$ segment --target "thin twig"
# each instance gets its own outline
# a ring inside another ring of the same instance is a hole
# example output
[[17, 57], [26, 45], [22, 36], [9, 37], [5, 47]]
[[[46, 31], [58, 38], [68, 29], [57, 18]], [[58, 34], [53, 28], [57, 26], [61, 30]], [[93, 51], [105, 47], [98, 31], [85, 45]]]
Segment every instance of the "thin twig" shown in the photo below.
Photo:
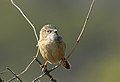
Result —
[[[34, 26], [31, 22], [23, 12], [20, 8], [21, 7], [19, 7], [15, 4], [13, 0], [11, 0], [12, 5], [19, 11], [26, 20], [31, 26], [33, 29], [33, 31], [37, 41], [38, 43], [38, 38], [35, 27]], [[24, 71], [23, 71], [19, 74], [17, 75], [19, 76], [25, 73], [31, 65], [35, 60], [36, 59], [34, 58], [28, 65], [25, 69]], [[35, 57], [39, 56], [38, 55], [39, 51], [39, 49], [38, 49]]]
[[16, 78], [21, 82], [24, 82], [12, 71], [9, 67], [5, 68], [10, 71], [15, 77]]
[[[34, 34], [36, 38], [36, 39], [38, 43], [38, 38], [35, 27], [34, 26], [31, 22], [23, 12], [14, 2], [15, 1], [11, 0], [12, 5], [19, 11], [26, 20], [31, 26], [33, 28]], [[19, 76], [25, 73], [35, 60], [36, 59], [34, 58], [27, 66], [24, 71], [23, 70], [20, 74], [16, 75]], [[7, 81], [10, 82], [15, 79], [17, 78], [14, 77], [9, 80]], [[38, 55], [39, 51], [39, 49], [38, 49], [35, 57], [39, 56]]]
[[28, 69], [38, 56], [39, 52], [39, 48], [38, 47], [37, 52], [35, 58], [33, 58], [33, 59], [25, 69], [24, 71], [17, 75], [21, 75], [25, 73]]
[[48, 71], [46, 72], [45, 72], [33, 80], [32, 82], [36, 82], [37, 81], [41, 78], [46, 75], [50, 78], [50, 81], [55, 82], [56, 82], [58, 81], [51, 76], [49, 71]]
[[[51, 74], [49, 73], [54, 70], [60, 66], [60, 65], [61, 64], [57, 65], [51, 69], [49, 70], [47, 70], [47, 69], [43, 71], [43, 74], [42, 74], [33, 80], [32, 82], [36, 82], [37, 81], [41, 78], [46, 75], [50, 78], [50, 81], [55, 82], [57, 82], [57, 80], [53, 78]], [[40, 65], [42, 65], [40, 61], [36, 58], [37, 59], [35, 59], [38, 64], [39, 64], [41, 68], [44, 68]]]
[[38, 43], [38, 38], [35, 27], [34, 26], [32, 23], [23, 12], [20, 8], [21, 7], [19, 7], [15, 4], [13, 0], [11, 0], [12, 5], [17, 9], [18, 9], [18, 10], [26, 20], [31, 26], [33, 28], [34, 34], [37, 40]]
[[91, 11], [92, 11], [95, 0], [92, 0], [92, 4], [91, 2], [87, 15], [85, 20], [81, 31], [78, 37], [74, 46], [68, 55], [67, 58], [68, 59], [72, 54], [76, 48], [78, 44], [79, 44], [84, 31], [88, 21]]
[[61, 64], [60, 62], [59, 64], [50, 69], [49, 72], [50, 72], [58, 68]]
[[[39, 49], [38, 48], [36, 55], [33, 59], [27, 66], [24, 71], [23, 70], [20, 74], [16, 75], [19, 76], [25, 73], [35, 60], [37, 57], [39, 53]], [[13, 77], [6, 82], [10, 82], [16, 79], [17, 78]]]
[[83, 35], [83, 33], [87, 24], [87, 22], [88, 20], [93, 7], [95, 0], [92, 0], [92, 2], [90, 6], [89, 10], [84, 23], [81, 31], [78, 37], [77, 42], [78, 44], [80, 40], [82, 35]]

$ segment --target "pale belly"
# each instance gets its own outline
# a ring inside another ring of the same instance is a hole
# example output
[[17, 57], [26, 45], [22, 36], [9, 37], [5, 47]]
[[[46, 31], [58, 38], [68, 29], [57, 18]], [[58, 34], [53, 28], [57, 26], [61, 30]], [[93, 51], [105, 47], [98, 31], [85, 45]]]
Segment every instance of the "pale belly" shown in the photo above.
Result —
[[41, 53], [43, 58], [47, 61], [52, 64], [56, 64], [57, 63], [63, 58], [64, 58], [64, 53], [65, 55], [64, 50], [65, 45], [62, 44], [64, 43], [52, 43], [50, 44], [40, 44], [39, 49], [40, 47], [40, 51]]

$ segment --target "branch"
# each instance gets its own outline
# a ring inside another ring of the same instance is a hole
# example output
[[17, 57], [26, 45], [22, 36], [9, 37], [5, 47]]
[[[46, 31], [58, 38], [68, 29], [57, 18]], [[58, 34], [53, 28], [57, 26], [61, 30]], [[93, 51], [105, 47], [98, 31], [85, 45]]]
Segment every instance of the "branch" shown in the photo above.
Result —
[[9, 67], [5, 68], [10, 71], [15, 77], [16, 78], [21, 82], [24, 82], [12, 71]]
[[17, 75], [19, 76], [25, 73], [31, 65], [35, 60], [37, 57], [39, 53], [39, 47], [36, 54], [36, 55], [33, 59], [28, 65], [25, 69], [24, 71]]
[[14, 2], [15, 1], [11, 0], [12, 5], [19, 11], [26, 20], [31, 26], [33, 28], [34, 34], [36, 38], [36, 39], [38, 43], [38, 38], [35, 27], [34, 26], [31, 22], [23, 12]]
[[[38, 43], [38, 38], [35, 27], [34, 26], [31, 22], [23, 12], [14, 2], [15, 1], [11, 0], [12, 5], [17, 9], [26, 20], [31, 26], [33, 29], [33, 31], [37, 41]], [[35, 58], [26, 66], [28, 67], [25, 68], [25, 70], [23, 70], [20, 74], [16, 75], [19, 76], [25, 73], [35, 60]], [[17, 78], [15, 77], [14, 77], [10, 79], [6, 82], [11, 82], [13, 80]], [[39, 56], [38, 55], [39, 51], [39, 49], [38, 49], [35, 57]]]
[[90, 6], [85, 20], [81, 31], [78, 37], [74, 46], [70, 52], [67, 57], [67, 59], [71, 56], [74, 51], [79, 43], [80, 43], [81, 38], [83, 34], [88, 21], [91, 11], [92, 11], [95, 0], [92, 0], [92, 2]]
[[[24, 71], [23, 70], [20, 74], [16, 75], [19, 76], [25, 73], [35, 60], [37, 57], [39, 53], [39, 49], [38, 48], [36, 55], [33, 59], [27, 66]], [[16, 79], [16, 77], [13, 77], [6, 82], [10, 82]]]
[[[43, 71], [43, 74], [42, 74], [33, 80], [32, 82], [36, 82], [37, 81], [41, 78], [46, 75], [50, 78], [50, 81], [55, 82], [57, 82], [57, 80], [53, 78], [51, 74], [49, 73], [56, 69], [60, 66], [60, 65], [61, 64], [57, 65], [51, 69], [49, 70], [47, 70], [47, 69]], [[41, 68], [44, 68], [40, 65], [42, 65], [40, 61], [36, 58], [37, 59], [35, 59], [38, 64], [39, 64]]]

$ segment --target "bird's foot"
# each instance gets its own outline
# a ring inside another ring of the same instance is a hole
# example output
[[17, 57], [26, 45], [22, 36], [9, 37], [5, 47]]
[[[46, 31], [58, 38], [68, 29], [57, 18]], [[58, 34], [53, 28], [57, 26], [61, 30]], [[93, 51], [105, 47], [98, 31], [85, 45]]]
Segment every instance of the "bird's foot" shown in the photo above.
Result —
[[42, 67], [42, 72], [45, 72], [47, 70], [47, 66], [45, 65], [40, 65], [41, 69]]

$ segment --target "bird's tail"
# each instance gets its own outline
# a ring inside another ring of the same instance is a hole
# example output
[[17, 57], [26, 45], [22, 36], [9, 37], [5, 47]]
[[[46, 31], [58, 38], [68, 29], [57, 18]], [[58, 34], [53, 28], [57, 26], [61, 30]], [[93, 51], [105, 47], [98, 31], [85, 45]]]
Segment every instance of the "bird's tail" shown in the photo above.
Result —
[[65, 58], [61, 60], [61, 64], [64, 68], [69, 69], [71, 68], [71, 66], [69, 62], [69, 60], [68, 62]]

